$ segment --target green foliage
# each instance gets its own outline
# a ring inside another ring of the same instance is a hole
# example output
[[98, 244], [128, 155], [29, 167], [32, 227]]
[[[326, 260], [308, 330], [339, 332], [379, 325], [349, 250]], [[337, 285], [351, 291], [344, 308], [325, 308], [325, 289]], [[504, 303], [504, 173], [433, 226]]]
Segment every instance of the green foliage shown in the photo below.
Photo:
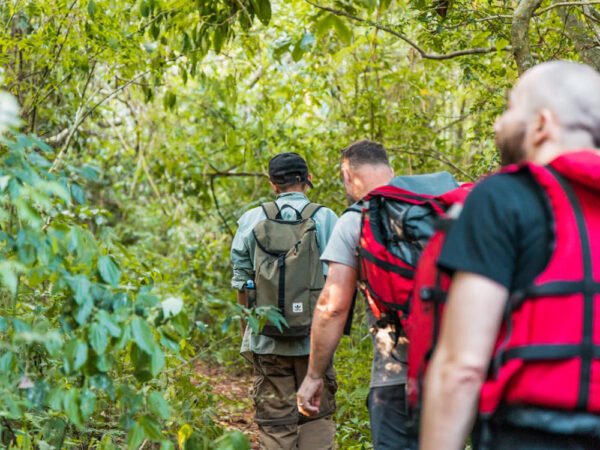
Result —
[[242, 433], [235, 431], [223, 436], [216, 441], [215, 440], [216, 449], [221, 450], [250, 450], [250, 446], [247, 440]]
[[[447, 1], [335, 0], [309, 1], [229, 0], [199, 1], [158, 0], [116, 1], [11, 0], [0, 3], [0, 66], [4, 68], [4, 87], [17, 97], [24, 111], [18, 120], [14, 98], [0, 95], [0, 234], [0, 390], [2, 445], [23, 448], [138, 448], [144, 441], [147, 448], [245, 448], [240, 435], [217, 424], [211, 384], [195, 371], [194, 362], [205, 359], [247, 376], [250, 370], [240, 363], [237, 321], [244, 318], [255, 330], [274, 318], [272, 310], [249, 310], [236, 305], [230, 287], [229, 249], [236, 221], [243, 211], [273, 197], [266, 179], [268, 159], [279, 151], [297, 151], [307, 158], [316, 186], [310, 198], [342, 212], [346, 202], [338, 175], [339, 151], [354, 140], [368, 138], [385, 143], [397, 174], [448, 170], [462, 180], [475, 179], [496, 167], [492, 125], [518, 72], [512, 28], [515, 3]], [[340, 448], [368, 448], [368, 423], [364, 401], [369, 376], [370, 344], [360, 326], [350, 340], [344, 340], [336, 360], [340, 375], [338, 437]], [[556, 6], [544, 1], [529, 24], [530, 60], [561, 58], [590, 60], [589, 45], [580, 45]], [[585, 4], [567, 9], [591, 31], [597, 25], [598, 13]], [[453, 57], [451, 53], [475, 48], [485, 51]]]
[[335, 356], [334, 365], [336, 369], [339, 388], [336, 398], [337, 404], [336, 420], [337, 426], [336, 432], [339, 448], [359, 450], [372, 448], [368, 412], [366, 406], [366, 401], [369, 390], [371, 371], [372, 349], [371, 337], [367, 327], [365, 308], [362, 304], [356, 304], [355, 315], [351, 335], [342, 339]]
[[[197, 389], [191, 385], [180, 391], [170, 389], [165, 368], [170, 360], [178, 365], [190, 331], [180, 298], [169, 297], [162, 301], [153, 291], [153, 283], [132, 266], [126, 251], [85, 207], [74, 202], [70, 192], [73, 185], [89, 174], [89, 166], [56, 172], [51, 161], [57, 157], [51, 148], [33, 136], [5, 131], [0, 142], [0, 271], [3, 288], [0, 292], [0, 375], [1, 443], [19, 448], [61, 448], [84, 438], [92, 448], [108, 448], [110, 442], [120, 446], [126, 439], [128, 448], [137, 449], [145, 441], [161, 443], [164, 448], [171, 448], [178, 424], [201, 423], [169, 405], [187, 401], [186, 396]], [[245, 440], [234, 434], [225, 434], [221, 442], [230, 442], [226, 448], [244, 448]], [[221, 433], [215, 427], [212, 437]], [[203, 434], [209, 443], [211, 434]]]

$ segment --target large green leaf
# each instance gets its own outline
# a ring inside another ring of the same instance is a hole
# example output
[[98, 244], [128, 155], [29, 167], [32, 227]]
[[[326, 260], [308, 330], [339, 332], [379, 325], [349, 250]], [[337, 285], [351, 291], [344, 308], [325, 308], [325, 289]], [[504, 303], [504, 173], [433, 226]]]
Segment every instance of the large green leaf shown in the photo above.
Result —
[[83, 389], [80, 394], [80, 412], [82, 417], [85, 422], [91, 417], [95, 410], [96, 400], [96, 394], [92, 390], [88, 389]]
[[163, 104], [166, 110], [172, 110], [175, 106], [177, 101], [177, 97], [175, 93], [171, 91], [167, 91], [165, 94], [163, 101]]
[[152, 355], [156, 346], [152, 332], [146, 321], [138, 316], [133, 318], [131, 324], [131, 328], [134, 340], [141, 350], [142, 349], [146, 354]]
[[11, 370], [13, 361], [13, 353], [11, 352], [7, 352], [1, 355], [0, 358], [0, 372], [2, 373], [6, 373]]
[[165, 359], [164, 354], [160, 347], [156, 345], [153, 352], [151, 356], [151, 372], [153, 376], [157, 376], [163, 368], [165, 364]]
[[131, 345], [130, 356], [131, 361], [134, 367], [134, 375], [138, 381], [145, 382], [151, 380], [153, 377], [151, 370], [151, 355], [149, 355], [138, 347], [136, 344]]
[[89, 336], [89, 341], [93, 350], [99, 355], [102, 355], [105, 351], [107, 347], [108, 343], [108, 332], [106, 328], [98, 322], [94, 322], [90, 327]]
[[70, 373], [76, 371], [82, 367], [87, 362], [88, 354], [88, 347], [86, 343], [79, 339], [71, 339], [64, 347], [63, 361], [65, 366], [65, 372]]
[[117, 286], [119, 284], [121, 273], [118, 267], [111, 257], [106, 255], [104, 255], [99, 257], [98, 262], [98, 269], [103, 280], [107, 283], [113, 286]]
[[332, 29], [334, 25], [333, 17], [336, 17], [332, 14], [326, 14], [319, 19], [315, 25], [315, 34], [319, 39], [326, 35], [326, 33]]
[[151, 412], [157, 416], [165, 420], [169, 419], [170, 415], [170, 408], [168, 402], [166, 401], [161, 393], [154, 391], [149, 394], [148, 399], [148, 405]]
[[83, 427], [83, 423], [80, 411], [79, 402], [79, 392], [76, 388], [72, 388], [62, 392], [62, 400], [63, 408], [69, 420], [79, 428]]
[[69, 284], [74, 293], [74, 297], [77, 303], [81, 305], [84, 301], [89, 299], [90, 293], [91, 284], [87, 276], [82, 274], [67, 278], [69, 283]]
[[76, 371], [83, 366], [86, 362], [88, 357], [88, 347], [86, 343], [80, 340], [77, 340], [75, 348], [75, 353], [73, 363], [73, 367]]
[[91, 18], [94, 18], [94, 16], [96, 12], [96, 4], [94, 0], [88, 0], [87, 9], [88, 13]]
[[331, 21], [333, 22], [333, 26], [336, 31], [336, 33], [342, 42], [346, 44], [350, 44], [352, 39], [352, 31], [349, 27], [344, 20], [336, 16], [332, 16]]
[[244, 434], [237, 430], [228, 432], [215, 441], [215, 450], [251, 450], [250, 444], [248, 440]]
[[96, 317], [99, 322], [108, 332], [111, 336], [116, 338], [120, 337], [121, 333], [121, 329], [119, 325], [116, 321], [106, 310], [101, 310], [97, 313]]
[[4, 286], [14, 295], [17, 293], [19, 278], [19, 274], [22, 270], [22, 266], [16, 262], [8, 261], [0, 261], [0, 278]]
[[139, 420], [140, 424], [144, 430], [144, 433], [147, 438], [154, 441], [159, 441], [163, 439], [163, 435], [159, 423], [155, 419], [150, 416], [142, 416]]
[[160, 450], [175, 450], [175, 445], [170, 441], [165, 441], [167, 440], [163, 441], [162, 440]]
[[86, 323], [92, 312], [94, 304], [91, 297], [87, 297], [80, 306], [76, 309], [75, 319], [80, 326]]
[[146, 435], [143, 426], [138, 422], [136, 422], [129, 431], [127, 438], [127, 442], [128, 450], [138, 450], [146, 437]]
[[76, 183], [71, 183], [70, 187], [70, 191], [71, 195], [75, 200], [78, 204], [83, 205], [85, 204], [85, 193], [83, 189]]
[[309, 33], [304, 33], [300, 39], [294, 44], [294, 49], [292, 52], [292, 57], [294, 61], [298, 61], [302, 58], [303, 54], [311, 49], [315, 42], [315, 38], [313, 34]]
[[271, 6], [270, 0], [251, 0], [255, 12], [258, 18], [265, 26], [269, 24], [272, 15]]
[[214, 30], [212, 37], [213, 41], [213, 48], [216, 53], [220, 53], [223, 46], [226, 40], [227, 36], [227, 27], [221, 26], [217, 26]]

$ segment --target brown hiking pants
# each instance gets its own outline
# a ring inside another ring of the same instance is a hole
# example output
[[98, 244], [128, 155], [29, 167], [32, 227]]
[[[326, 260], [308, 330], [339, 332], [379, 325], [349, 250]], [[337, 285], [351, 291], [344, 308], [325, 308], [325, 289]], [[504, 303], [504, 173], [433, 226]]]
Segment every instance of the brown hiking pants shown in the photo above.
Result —
[[325, 378], [325, 386], [321, 400], [321, 411], [317, 416], [309, 417], [299, 414], [296, 403], [296, 393], [306, 374], [308, 365], [308, 356], [253, 355], [253, 363], [255, 376], [253, 394], [255, 409], [255, 420], [258, 426], [261, 450], [308, 450], [333, 449], [335, 440], [335, 425], [332, 418], [335, 408], [335, 393], [338, 389], [332, 365], [327, 371]]

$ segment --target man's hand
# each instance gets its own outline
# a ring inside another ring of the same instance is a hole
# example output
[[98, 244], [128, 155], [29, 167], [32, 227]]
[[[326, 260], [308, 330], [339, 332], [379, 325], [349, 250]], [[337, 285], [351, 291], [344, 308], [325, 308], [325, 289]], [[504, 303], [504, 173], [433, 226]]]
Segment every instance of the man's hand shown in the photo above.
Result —
[[323, 391], [324, 385], [323, 378], [313, 378], [307, 375], [304, 379], [297, 393], [297, 402], [298, 410], [303, 414], [307, 416], [313, 416], [318, 414], [320, 409], [321, 396]]
[[304, 415], [313, 416], [319, 413], [321, 396], [324, 386], [323, 375], [331, 363], [335, 350], [343, 333], [343, 329], [351, 306], [356, 285], [357, 269], [338, 263], [330, 262], [326, 282], [317, 303], [311, 328], [311, 347], [307, 374], [297, 394], [297, 402], [299, 411]]

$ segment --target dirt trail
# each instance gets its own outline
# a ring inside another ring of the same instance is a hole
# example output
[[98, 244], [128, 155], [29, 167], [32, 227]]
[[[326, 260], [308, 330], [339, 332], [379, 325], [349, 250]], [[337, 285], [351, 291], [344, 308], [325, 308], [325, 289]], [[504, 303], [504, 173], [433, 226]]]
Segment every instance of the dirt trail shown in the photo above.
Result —
[[212, 391], [217, 398], [217, 405], [214, 406], [221, 412], [214, 420], [223, 427], [229, 429], [235, 428], [241, 431], [250, 439], [252, 450], [258, 450], [257, 428], [253, 420], [254, 411], [250, 395], [252, 384], [252, 378], [251, 374], [243, 375], [236, 375], [229, 373], [219, 366], [209, 365], [206, 362], [200, 361], [196, 364], [196, 370], [199, 375], [208, 379], [212, 387]]

